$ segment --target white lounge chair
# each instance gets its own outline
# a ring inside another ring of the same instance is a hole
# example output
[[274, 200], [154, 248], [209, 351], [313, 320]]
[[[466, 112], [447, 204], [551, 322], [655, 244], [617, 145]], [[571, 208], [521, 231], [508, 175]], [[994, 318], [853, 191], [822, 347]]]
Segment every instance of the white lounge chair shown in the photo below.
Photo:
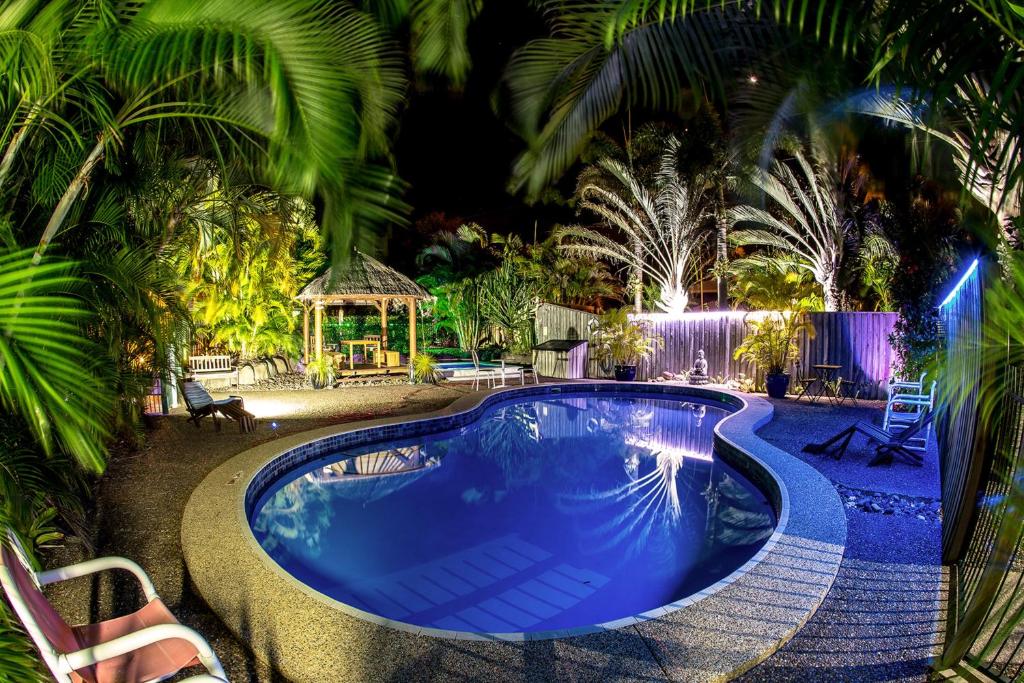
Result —
[[[227, 677], [219, 660], [207, 642], [199, 633], [179, 623], [158, 596], [151, 580], [136, 563], [121, 557], [100, 558], [49, 571], [35, 572], [16, 536], [8, 529], [6, 543], [0, 543], [0, 582], [14, 610], [41, 653], [44, 662], [58, 683], [138, 683], [164, 680], [189, 667], [202, 665], [209, 672], [184, 679], [192, 683], [227, 683]], [[94, 624], [70, 627], [41, 592], [41, 586], [113, 569], [129, 571], [138, 580], [147, 601], [146, 605], [134, 613]]]

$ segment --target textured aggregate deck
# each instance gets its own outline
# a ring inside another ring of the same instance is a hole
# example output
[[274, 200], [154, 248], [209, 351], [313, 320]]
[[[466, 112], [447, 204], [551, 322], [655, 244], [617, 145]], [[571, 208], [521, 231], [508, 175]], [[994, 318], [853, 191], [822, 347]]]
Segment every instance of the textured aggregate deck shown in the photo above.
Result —
[[[750, 570], [713, 592], [697, 596], [684, 607], [613, 630], [556, 639], [527, 641], [463, 640], [427, 637], [372, 623], [340, 611], [335, 603], [290, 579], [257, 547], [249, 534], [243, 508], [246, 482], [263, 466], [285, 450], [340, 431], [337, 427], [286, 437], [242, 453], [215, 469], [197, 488], [185, 509], [182, 525], [182, 549], [193, 581], [207, 603], [252, 650], [293, 681], [490, 680], [721, 680], [744, 671], [771, 654], [794, 635], [820, 605], [831, 588], [842, 559], [847, 530], [842, 504], [832, 485], [812, 467], [763, 441], [753, 431], [771, 419], [772, 405], [763, 399], [747, 397], [748, 407], [719, 424], [720, 450], [729, 460], [744, 452], [771, 470], [782, 481], [780, 530]], [[449, 415], [472, 409], [480, 395], [463, 398], [440, 413]], [[346, 430], [392, 421], [378, 421], [345, 426]], [[574, 392], [588, 385], [567, 386]]]

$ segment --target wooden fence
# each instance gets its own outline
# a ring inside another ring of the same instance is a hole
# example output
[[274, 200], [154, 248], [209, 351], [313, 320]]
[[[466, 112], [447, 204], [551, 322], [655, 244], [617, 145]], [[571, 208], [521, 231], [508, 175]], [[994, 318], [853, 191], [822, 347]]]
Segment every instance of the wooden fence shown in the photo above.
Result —
[[[862, 395], [866, 398], [885, 398], [885, 381], [890, 377], [893, 351], [888, 339], [897, 317], [894, 313], [838, 313], [811, 313], [810, 318], [817, 332], [813, 339], [800, 338], [799, 362], [805, 370], [814, 364], [825, 363], [841, 365], [840, 376], [862, 384]], [[662, 337], [665, 345], [639, 370], [638, 379], [654, 377], [665, 371], [678, 372], [692, 368], [698, 350], [704, 350], [711, 376], [734, 379], [740, 376], [755, 377], [755, 369], [748, 364], [733, 358], [734, 349], [742, 342], [746, 332], [743, 312], [726, 311], [710, 313], [693, 313], [671, 318], [656, 313], [640, 316], [651, 323], [651, 332]], [[535, 331], [538, 343], [552, 339], [589, 339], [589, 325], [596, 315], [550, 304], [541, 304], [536, 314]], [[611, 370], [590, 359], [588, 371], [589, 377], [607, 377]]]

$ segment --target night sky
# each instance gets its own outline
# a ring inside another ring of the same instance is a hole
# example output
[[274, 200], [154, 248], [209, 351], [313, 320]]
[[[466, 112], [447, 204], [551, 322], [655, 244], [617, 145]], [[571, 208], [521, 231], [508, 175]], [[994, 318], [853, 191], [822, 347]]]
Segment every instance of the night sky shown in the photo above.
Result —
[[462, 93], [451, 92], [444, 83], [414, 86], [409, 103], [403, 114], [395, 150], [399, 173], [411, 186], [405, 200], [413, 206], [411, 221], [435, 211], [479, 223], [492, 232], [506, 233], [515, 232], [532, 238], [534, 219], [539, 220], [541, 236], [554, 220], [571, 220], [573, 213], [541, 206], [531, 207], [506, 191], [512, 163], [525, 144], [495, 115], [490, 101], [512, 51], [531, 39], [545, 35], [545, 26], [539, 14], [521, 2], [485, 3], [483, 12], [470, 26], [469, 41], [473, 64], [468, 82]]

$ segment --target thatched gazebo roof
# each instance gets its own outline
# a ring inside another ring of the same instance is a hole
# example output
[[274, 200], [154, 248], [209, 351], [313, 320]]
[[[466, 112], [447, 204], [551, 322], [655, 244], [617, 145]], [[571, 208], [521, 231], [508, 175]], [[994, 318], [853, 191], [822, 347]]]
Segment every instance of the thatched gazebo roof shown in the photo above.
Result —
[[331, 268], [308, 284], [296, 297], [301, 300], [311, 301], [374, 300], [384, 298], [400, 298], [411, 297], [417, 299], [424, 299], [430, 297], [426, 290], [410, 278], [373, 258], [356, 250], [342, 270], [335, 275]]

